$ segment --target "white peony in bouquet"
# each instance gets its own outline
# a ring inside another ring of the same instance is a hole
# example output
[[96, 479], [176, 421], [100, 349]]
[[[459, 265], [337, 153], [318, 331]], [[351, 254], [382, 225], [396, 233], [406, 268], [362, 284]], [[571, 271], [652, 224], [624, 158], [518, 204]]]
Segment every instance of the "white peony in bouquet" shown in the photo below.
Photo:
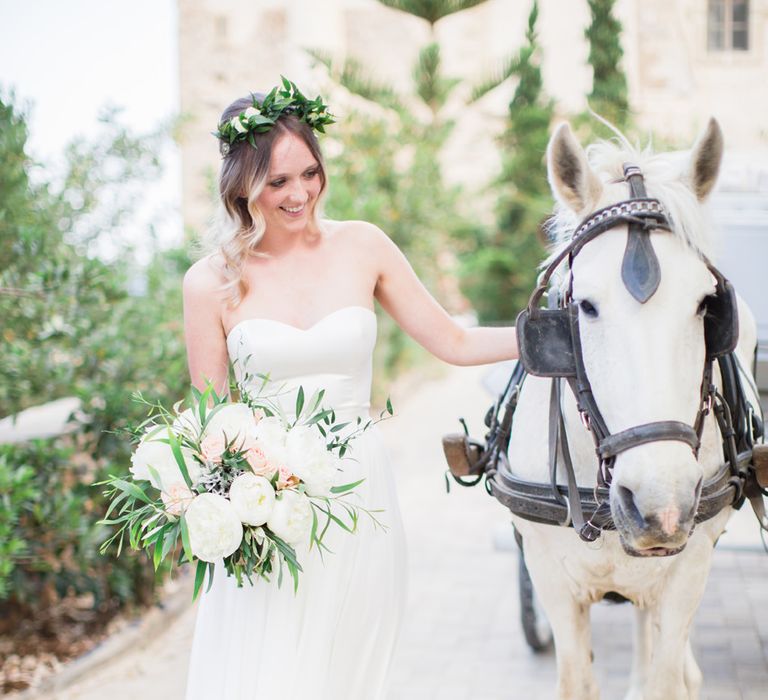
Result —
[[[337, 484], [351, 441], [375, 422], [338, 423], [334, 411], [321, 407], [324, 391], [317, 391], [307, 402], [302, 388], [297, 389], [294, 420], [288, 420], [271, 397], [251, 397], [240, 387], [241, 401], [235, 402], [218, 396], [210, 386], [204, 393], [193, 388], [189, 409], [180, 412], [178, 403], [173, 412], [151, 403], [149, 417], [137, 430], [143, 433], [131, 460], [130, 476], [113, 476], [100, 484], [111, 501], [102, 524], [118, 527], [116, 532], [100, 547], [103, 554], [116, 542], [118, 556], [126, 538], [133, 549], [145, 549], [152, 557], [156, 568], [171, 554], [178, 564], [197, 561], [194, 591], [196, 599], [207, 572], [212, 583], [215, 563], [222, 561], [228, 574], [236, 577], [238, 585], [259, 577], [269, 580], [276, 571], [281, 584], [285, 566], [297, 588], [301, 569], [295, 547], [304, 546], [328, 551], [322, 540], [332, 526], [354, 534], [361, 512], [371, 517], [374, 525], [381, 526], [374, 512], [354, 503], [355, 489], [363, 480]], [[392, 412], [390, 402], [379, 419]], [[268, 377], [263, 377], [262, 389], [268, 385]]]

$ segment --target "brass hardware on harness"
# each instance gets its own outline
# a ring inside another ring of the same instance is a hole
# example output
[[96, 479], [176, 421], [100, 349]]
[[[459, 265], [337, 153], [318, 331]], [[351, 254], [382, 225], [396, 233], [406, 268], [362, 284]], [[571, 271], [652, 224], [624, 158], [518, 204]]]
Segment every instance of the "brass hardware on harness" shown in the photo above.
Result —
[[454, 477], [468, 477], [480, 475], [484, 471], [482, 465], [478, 465], [482, 452], [482, 445], [477, 441], [473, 440], [463, 433], [452, 433], [444, 436], [442, 440], [444, 453], [451, 473]]
[[754, 470], [757, 482], [761, 488], [768, 489], [768, 444], [761, 444], [753, 446], [752, 454]]

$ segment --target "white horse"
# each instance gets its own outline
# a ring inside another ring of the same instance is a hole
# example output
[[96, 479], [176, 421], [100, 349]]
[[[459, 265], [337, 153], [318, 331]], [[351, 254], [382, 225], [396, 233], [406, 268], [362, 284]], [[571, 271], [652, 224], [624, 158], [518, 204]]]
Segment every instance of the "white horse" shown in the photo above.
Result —
[[[714, 278], [700, 255], [712, 256], [708, 222], [703, 204], [715, 185], [723, 148], [720, 128], [713, 119], [690, 153], [658, 154], [636, 150], [623, 141], [595, 144], [584, 152], [566, 123], [557, 128], [548, 147], [548, 177], [558, 205], [554, 227], [559, 243], [567, 245], [577, 223], [596, 209], [630, 198], [622, 167], [628, 160], [641, 168], [649, 197], [658, 199], [669, 212], [674, 231], [652, 231], [650, 238], [661, 268], [660, 286], [646, 303], [639, 303], [626, 289], [620, 274], [628, 236], [628, 226], [618, 226], [587, 243], [573, 260], [572, 295], [579, 308], [579, 323], [584, 362], [597, 404], [611, 433], [654, 421], [679, 421], [691, 426], [701, 403], [702, 369], [705, 363], [704, 302], [714, 291]], [[698, 457], [685, 441], [666, 440], [637, 445], [616, 455], [610, 496], [611, 514], [617, 527], [590, 544], [580, 540], [573, 528], [546, 525], [513, 516], [514, 523], [524, 541], [526, 562], [538, 596], [550, 622], [556, 646], [559, 699], [596, 699], [599, 693], [592, 668], [589, 606], [616, 591], [633, 603], [636, 610], [635, 649], [627, 699], [670, 700], [698, 698], [702, 677], [691, 650], [688, 632], [705, 588], [714, 545], [733, 510], [729, 506], [691, 531], [702, 481], [713, 475], [724, 459], [719, 430], [711, 412], [705, 420]], [[548, 421], [551, 379], [529, 376], [523, 385], [512, 428], [508, 457], [512, 474], [527, 481], [548, 482]], [[597, 466], [593, 439], [582, 423], [572, 392], [565, 386], [560, 399], [578, 486], [595, 487]], [[740, 336], [736, 352], [743, 367], [750, 367], [757, 336], [753, 317], [739, 302]], [[757, 406], [759, 400], [748, 390], [750, 401]], [[561, 470], [558, 483], [566, 482]]]

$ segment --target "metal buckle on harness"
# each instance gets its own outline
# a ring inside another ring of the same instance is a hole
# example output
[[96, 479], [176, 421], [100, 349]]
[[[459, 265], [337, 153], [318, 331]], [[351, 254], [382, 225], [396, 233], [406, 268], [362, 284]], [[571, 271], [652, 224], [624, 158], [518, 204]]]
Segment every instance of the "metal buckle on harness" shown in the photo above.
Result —
[[591, 433], [591, 421], [588, 413], [584, 410], [580, 410], [579, 412], [582, 423], [587, 431]]
[[755, 413], [754, 408], [751, 403], [748, 405], [746, 421], [747, 421], [747, 427], [749, 443], [753, 446], [759, 437], [756, 433], [756, 429], [757, 423], [755, 419]]
[[578, 533], [580, 538], [584, 541], [589, 542], [595, 542], [601, 535], [601, 529], [594, 525], [590, 520], [586, 521]]

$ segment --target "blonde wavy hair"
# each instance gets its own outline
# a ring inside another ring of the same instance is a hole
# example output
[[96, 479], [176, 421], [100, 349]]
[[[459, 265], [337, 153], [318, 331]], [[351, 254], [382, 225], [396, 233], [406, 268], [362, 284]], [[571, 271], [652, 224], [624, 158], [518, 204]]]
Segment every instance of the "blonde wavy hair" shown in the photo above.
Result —
[[[295, 116], [287, 114], [281, 116], [268, 132], [254, 134], [255, 148], [247, 142], [233, 144], [231, 150], [223, 157], [218, 180], [220, 200], [217, 214], [204, 240], [205, 252], [221, 255], [224, 263], [223, 270], [225, 282], [222, 288], [231, 307], [236, 307], [247, 293], [248, 286], [244, 276], [244, 270], [248, 257], [259, 254], [257, 247], [265, 232], [265, 219], [255, 202], [266, 185], [273, 146], [280, 136], [290, 133], [302, 139], [318, 163], [321, 186], [320, 194], [310, 214], [310, 225], [319, 232], [320, 198], [325, 191], [327, 179], [322, 155], [313, 129]], [[258, 93], [252, 96], [238, 99], [226, 108], [222, 114], [220, 123], [239, 114], [253, 104], [253, 97], [263, 101], [264, 95]]]

